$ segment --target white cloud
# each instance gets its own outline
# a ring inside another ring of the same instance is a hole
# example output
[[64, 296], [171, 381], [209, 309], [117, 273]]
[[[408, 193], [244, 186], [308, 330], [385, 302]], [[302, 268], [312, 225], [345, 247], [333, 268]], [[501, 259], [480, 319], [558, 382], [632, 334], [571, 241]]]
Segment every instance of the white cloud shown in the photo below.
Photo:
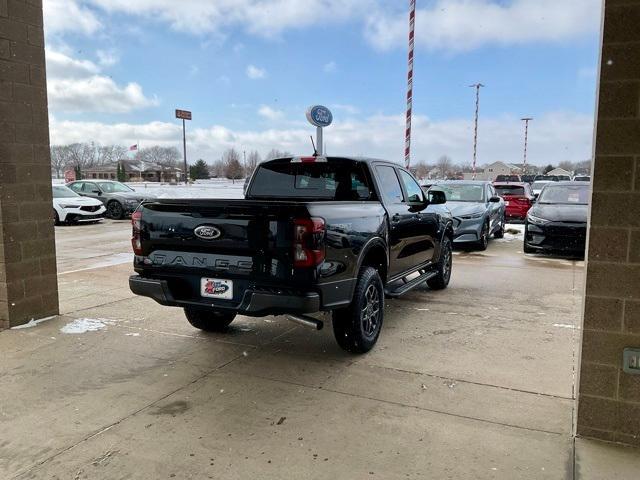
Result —
[[[487, 0], [437, 0], [428, 7], [416, 10], [416, 43], [431, 50], [448, 51], [467, 51], [491, 44], [506, 45], [533, 42], [557, 42], [597, 32], [600, 26], [601, 0], [514, 0], [510, 2], [499, 2]], [[385, 11], [379, 10], [368, 17], [365, 36], [374, 47], [383, 50], [405, 46], [407, 42], [407, 16], [405, 12], [390, 15]]]
[[[571, 113], [552, 113], [538, 116], [530, 126], [529, 147], [529, 160], [540, 165], [568, 160], [577, 161], [590, 158], [593, 129], [593, 116]], [[328, 154], [367, 155], [401, 162], [404, 142], [404, 114], [390, 116], [378, 115], [362, 121], [337, 119], [325, 132]], [[283, 129], [251, 130], [233, 130], [216, 124], [209, 128], [198, 128], [188, 132], [188, 147], [193, 156], [212, 160], [220, 157], [225, 149], [233, 147], [249, 150], [256, 149], [263, 153], [273, 148], [299, 153], [309, 153], [309, 135], [313, 133], [313, 128], [304, 126]], [[139, 125], [131, 124], [112, 124], [59, 121], [52, 119], [51, 124], [52, 143], [59, 144], [93, 140], [103, 144], [116, 143], [123, 144], [136, 143], [137, 139], [146, 144], [179, 145], [181, 140], [181, 129], [178, 124], [159, 122]], [[440, 155], [447, 154], [457, 163], [468, 164], [472, 157], [473, 124], [470, 120], [456, 119], [432, 122], [423, 116], [415, 116], [413, 126], [413, 161], [435, 162]], [[518, 117], [503, 116], [499, 118], [485, 119], [480, 122], [478, 157], [481, 164], [496, 161], [519, 162], [522, 155], [522, 126]]]
[[68, 32], [82, 33], [88, 35], [93, 34], [101, 28], [101, 24], [94, 13], [86, 7], [80, 6], [76, 0], [43, 0], [44, 20], [44, 27], [46, 35]]
[[262, 79], [266, 77], [266, 70], [255, 66], [253, 65], [248, 65], [246, 69], [246, 72], [247, 76], [251, 79]]
[[97, 50], [96, 55], [97, 55], [99, 64], [103, 67], [109, 67], [113, 66], [119, 62], [119, 57], [117, 53], [113, 50]]
[[155, 20], [160, 19], [170, 24], [173, 29], [200, 35], [206, 33], [220, 34], [230, 27], [238, 26], [255, 35], [266, 37], [277, 35], [288, 29], [300, 29], [326, 21], [337, 22], [358, 17], [366, 12], [366, 6], [373, 4], [375, 0], [206, 0], [86, 0], [108, 12], [120, 12]]
[[101, 67], [88, 60], [78, 60], [58, 51], [46, 49], [48, 99], [51, 109], [55, 111], [72, 112], [88, 112], [125, 113], [157, 104], [157, 99], [146, 97], [140, 85], [134, 82], [130, 82], [124, 86], [119, 86], [109, 77], [101, 74]]
[[282, 111], [274, 109], [266, 105], [261, 105], [258, 111], [259, 115], [269, 120], [274, 121], [283, 118], [284, 114]]
[[332, 61], [331, 61], [323, 65], [323, 71], [326, 73], [332, 73], [336, 71], [337, 70], [337, 66], [336, 62]]

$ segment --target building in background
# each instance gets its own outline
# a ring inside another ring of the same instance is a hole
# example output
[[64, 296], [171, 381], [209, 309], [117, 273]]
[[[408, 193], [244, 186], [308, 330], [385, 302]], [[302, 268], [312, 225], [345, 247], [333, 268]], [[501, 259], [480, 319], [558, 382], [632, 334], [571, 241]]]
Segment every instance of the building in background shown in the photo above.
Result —
[[[494, 181], [498, 175], [522, 175], [522, 168], [516, 165], [506, 163], [498, 161], [499, 162], [494, 162], [485, 166], [476, 173], [476, 180]], [[465, 172], [464, 177], [465, 180], [471, 180], [473, 177], [473, 173]]]
[[118, 180], [118, 163], [123, 170], [124, 180], [128, 182], [151, 182], [174, 183], [180, 181], [182, 176], [182, 170], [176, 167], [166, 166], [151, 162], [145, 162], [134, 159], [123, 159], [118, 162], [114, 162], [92, 167], [88, 167], [81, 172], [84, 179], [97, 179]]

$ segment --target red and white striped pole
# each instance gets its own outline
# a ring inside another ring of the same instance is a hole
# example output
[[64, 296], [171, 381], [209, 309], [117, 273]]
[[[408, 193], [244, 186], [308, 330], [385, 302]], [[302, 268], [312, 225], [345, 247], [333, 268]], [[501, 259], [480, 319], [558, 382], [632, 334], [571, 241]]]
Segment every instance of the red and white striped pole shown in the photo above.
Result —
[[412, 105], [413, 87], [414, 48], [416, 0], [409, 0], [409, 38], [408, 61], [408, 74], [407, 78], [408, 82], [407, 97], [406, 123], [405, 138], [405, 165], [408, 169], [410, 165], [411, 141]]

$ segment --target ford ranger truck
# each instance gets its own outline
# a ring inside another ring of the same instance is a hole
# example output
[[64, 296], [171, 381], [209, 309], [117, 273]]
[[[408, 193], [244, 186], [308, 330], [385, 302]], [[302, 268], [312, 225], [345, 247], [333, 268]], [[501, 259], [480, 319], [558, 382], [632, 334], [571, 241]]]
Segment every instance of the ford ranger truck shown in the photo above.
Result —
[[238, 314], [249, 316], [286, 315], [290, 320], [319, 329], [324, 325], [314, 314], [330, 311], [336, 342], [347, 351], [361, 354], [368, 351], [376, 344], [383, 323], [385, 297], [397, 297], [424, 283], [434, 290], [447, 288], [452, 270], [452, 219], [446, 208], [430, 207], [447, 202], [443, 192], [424, 193], [410, 172], [395, 163], [373, 159], [311, 156], [274, 159], [260, 164], [249, 182], [244, 199], [158, 199], [144, 202], [132, 216], [135, 275], [128, 280], [133, 293], [151, 298], [163, 305], [183, 308], [187, 319], [194, 327], [207, 331], [224, 331]]

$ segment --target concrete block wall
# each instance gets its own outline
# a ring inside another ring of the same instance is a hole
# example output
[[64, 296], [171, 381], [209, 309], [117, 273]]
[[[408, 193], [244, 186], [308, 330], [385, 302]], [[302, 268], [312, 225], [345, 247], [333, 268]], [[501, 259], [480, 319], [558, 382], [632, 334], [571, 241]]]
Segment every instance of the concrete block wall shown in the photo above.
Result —
[[632, 375], [622, 372], [624, 347], [640, 347], [640, 27], [640, 0], [606, 0], [594, 167], [594, 177], [587, 271], [578, 408], [577, 431], [579, 435], [640, 446], [640, 375]]
[[28, 322], [32, 318], [40, 318], [58, 313], [58, 301], [54, 235], [52, 219], [50, 158], [42, 6], [42, 0], [0, 0], [0, 329]]

